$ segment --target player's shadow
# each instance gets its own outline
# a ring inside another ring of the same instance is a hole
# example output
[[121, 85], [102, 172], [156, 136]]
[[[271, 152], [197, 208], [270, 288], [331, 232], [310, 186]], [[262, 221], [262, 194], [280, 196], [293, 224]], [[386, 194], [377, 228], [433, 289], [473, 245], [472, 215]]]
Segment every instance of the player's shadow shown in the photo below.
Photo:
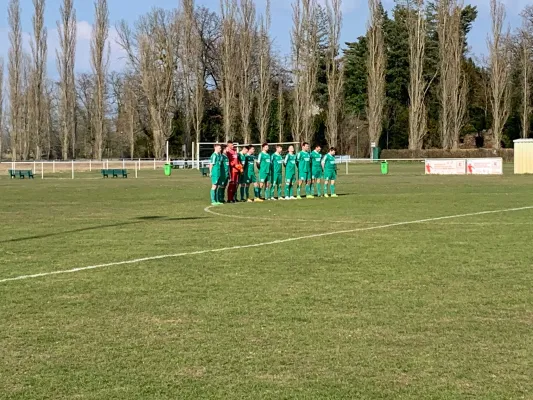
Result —
[[108, 228], [112, 228], [132, 225], [155, 220], [168, 221], [170, 222], [175, 221], [182, 221], [203, 219], [208, 217], [180, 217], [172, 218], [161, 216], [144, 216], [142, 217], [137, 217], [132, 221], [112, 223], [113, 224], [105, 224], [81, 228], [48, 233], [4, 240], [0, 240], [0, 244], [5, 243], [13, 243], [53, 237], [74, 233], [78, 233], [83, 232]]

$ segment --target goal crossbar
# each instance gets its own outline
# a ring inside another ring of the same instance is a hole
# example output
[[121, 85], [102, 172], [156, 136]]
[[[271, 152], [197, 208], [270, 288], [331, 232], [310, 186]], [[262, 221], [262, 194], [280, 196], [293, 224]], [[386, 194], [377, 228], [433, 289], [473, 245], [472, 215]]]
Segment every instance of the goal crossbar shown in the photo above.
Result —
[[[202, 162], [200, 152], [202, 147], [209, 146], [213, 146], [217, 144], [224, 145], [227, 143], [223, 142], [199, 142], [192, 145], [193, 151], [192, 157], [193, 163], [193, 168], [200, 169]], [[274, 146], [278, 145], [287, 146], [293, 145], [297, 147], [301, 144], [298, 142], [268, 142], [269, 146]], [[234, 146], [239, 149], [246, 146], [261, 147], [263, 143], [256, 143], [246, 144], [235, 142], [233, 142]]]

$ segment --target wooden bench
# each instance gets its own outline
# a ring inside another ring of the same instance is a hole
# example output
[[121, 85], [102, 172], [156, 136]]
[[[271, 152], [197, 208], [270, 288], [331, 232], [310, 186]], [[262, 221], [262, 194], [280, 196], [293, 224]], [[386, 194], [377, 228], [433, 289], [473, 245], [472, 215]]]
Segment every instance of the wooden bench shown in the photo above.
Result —
[[101, 173], [104, 178], [108, 178], [110, 176], [114, 177], [112, 178], [117, 178], [120, 174], [123, 178], [127, 178], [128, 174], [126, 169], [103, 169], [102, 168]]
[[203, 177], [204, 175], [205, 177], [209, 175], [209, 168], [207, 167], [202, 167], [201, 166], [200, 171]]
[[7, 171], [12, 179], [17, 177], [17, 175], [20, 179], [24, 179], [25, 177], [29, 178], [34, 179], [33, 171], [31, 170], [11, 170], [11, 169]]

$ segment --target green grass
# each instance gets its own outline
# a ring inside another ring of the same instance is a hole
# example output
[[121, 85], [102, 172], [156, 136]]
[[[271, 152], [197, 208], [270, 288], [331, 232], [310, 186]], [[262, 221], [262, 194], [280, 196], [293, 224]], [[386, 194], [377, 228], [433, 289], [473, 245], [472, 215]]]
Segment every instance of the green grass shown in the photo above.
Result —
[[[512, 212], [465, 217], [328, 236], [247, 249], [184, 256], [24, 280], [0, 283], [0, 399], [263, 399], [513, 399], [533, 397], [533, 296], [532, 209]], [[424, 177], [422, 165], [391, 165], [391, 176], [379, 176], [379, 165], [353, 166], [349, 175], [341, 175], [337, 187], [340, 198], [220, 206], [215, 211], [229, 215], [225, 218], [204, 212], [209, 200], [208, 180], [195, 171], [175, 171], [168, 180], [161, 172], [140, 171], [139, 179], [98, 179], [98, 173], [77, 175], [80, 179], [11, 180], [0, 176], [0, 279], [153, 256], [259, 243], [280, 239], [444, 216], [533, 205], [533, 178], [512, 175], [510, 167], [502, 177]]]

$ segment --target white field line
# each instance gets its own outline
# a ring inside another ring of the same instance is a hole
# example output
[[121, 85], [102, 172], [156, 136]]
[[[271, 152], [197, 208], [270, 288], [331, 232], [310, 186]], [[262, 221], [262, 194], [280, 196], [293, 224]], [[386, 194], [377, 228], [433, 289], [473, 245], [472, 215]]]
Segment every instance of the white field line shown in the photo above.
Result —
[[[325, 223], [347, 224], [368, 225], [378, 225], [383, 223], [381, 222], [358, 221], [346, 220], [331, 220], [290, 218], [291, 222]], [[242, 216], [244, 215], [226, 214], [220, 213], [213, 210], [214, 206], [209, 206], [204, 209], [205, 212], [218, 216], [223, 217], [240, 219], [261, 220], [272, 221], [279, 216], [275, 213], [270, 217]], [[485, 226], [498, 225], [533, 225], [533, 222], [500, 222], [495, 221], [491, 222], [451, 222], [435, 223], [439, 225], [473, 225]], [[226, 209], [228, 208], [222, 207]]]
[[[264, 217], [246, 216], [230, 214], [225, 214], [214, 211], [211, 209], [216, 206], [209, 206], [204, 209], [205, 212], [210, 213], [217, 216], [229, 218], [245, 219], [258, 220], [262, 220], [273, 221], [274, 217], [279, 217], [275, 214], [270, 217]], [[380, 223], [372, 222], [353, 221], [345, 220], [340, 221], [334, 220], [307, 219], [290, 218], [290, 222], [304, 222], [327, 223], [343, 223], [363, 225], [378, 224]]]
[[309, 239], [367, 231], [378, 230], [395, 227], [459, 218], [509, 212], [513, 212], [533, 209], [533, 206], [486, 211], [445, 216], [393, 223], [383, 225], [327, 232], [289, 238], [284, 239], [245, 245], [234, 246], [221, 248], [201, 250], [197, 251], [153, 256], [129, 260], [69, 269], [67, 270], [60, 270], [29, 275], [25, 275], [9, 278], [1, 279], [0, 283], [38, 278], [43, 277], [62, 274], [72, 273], [109, 267], [133, 264], [156, 260], [206, 254], [223, 252], [231, 250], [235, 250], [267, 246], [280, 244]]

